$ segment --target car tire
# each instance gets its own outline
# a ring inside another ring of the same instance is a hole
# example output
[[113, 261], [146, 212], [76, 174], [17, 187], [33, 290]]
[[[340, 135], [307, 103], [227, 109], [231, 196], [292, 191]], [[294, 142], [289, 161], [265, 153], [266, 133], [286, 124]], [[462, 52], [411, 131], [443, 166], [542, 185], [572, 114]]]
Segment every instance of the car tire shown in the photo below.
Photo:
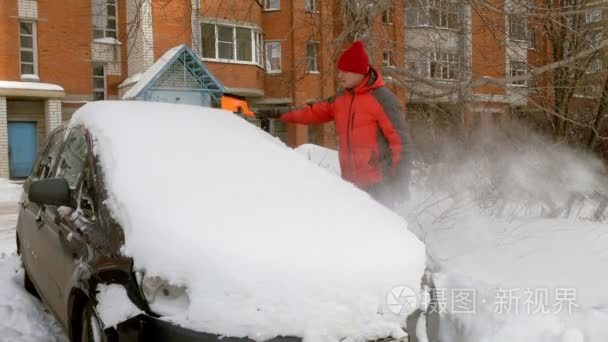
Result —
[[111, 338], [106, 333], [103, 328], [103, 324], [96, 311], [92, 302], [88, 302], [85, 306], [82, 312], [81, 321], [80, 338], [80, 342], [112, 342]]
[[34, 285], [29, 275], [24, 263], [22, 260], [22, 265], [24, 273], [24, 287], [26, 291], [32, 295], [37, 298], [40, 298], [39, 294]]
[[39, 298], [39, 295], [36, 289], [27, 272], [27, 271], [24, 270], [24, 287], [28, 293], [29, 293], [35, 297]]

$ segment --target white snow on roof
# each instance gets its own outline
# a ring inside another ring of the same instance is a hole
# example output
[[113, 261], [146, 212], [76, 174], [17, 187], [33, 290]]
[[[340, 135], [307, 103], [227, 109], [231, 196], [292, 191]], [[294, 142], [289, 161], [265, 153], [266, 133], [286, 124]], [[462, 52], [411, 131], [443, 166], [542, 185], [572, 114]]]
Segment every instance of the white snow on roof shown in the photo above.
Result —
[[238, 337], [248, 336], [259, 341], [278, 336], [299, 336], [311, 341], [340, 339], [347, 336], [358, 339], [392, 336], [403, 337], [404, 317], [393, 314], [387, 304], [387, 296], [396, 286], [408, 286], [418, 293], [425, 266], [425, 247], [408, 229], [404, 219], [377, 203], [361, 190], [311, 163], [274, 138], [230, 112], [204, 107], [132, 101], [101, 101], [84, 105], [74, 116], [72, 124], [84, 124], [92, 134], [110, 196], [106, 202], [126, 232], [123, 253], [133, 258], [135, 269], [145, 269], [149, 276], [160, 276], [176, 286], [186, 286], [189, 298], [183, 312], [164, 318], [182, 326], [205, 332]]
[[0, 81], [0, 89], [17, 89], [22, 90], [45, 91], [64, 91], [64, 88], [58, 85], [52, 84], [33, 82], [6, 81]]
[[137, 82], [140, 80], [143, 74], [143, 73], [140, 72], [133, 75], [124, 80], [118, 87], [121, 88], [125, 87]]
[[[138, 94], [156, 77], [167, 64], [170, 60], [174, 58], [177, 53], [185, 46], [181, 45], [170, 49], [162, 56], [149, 68], [142, 74], [136, 84], [126, 92], [123, 96], [123, 100], [131, 100], [135, 99]], [[122, 85], [127, 85], [126, 80]]]

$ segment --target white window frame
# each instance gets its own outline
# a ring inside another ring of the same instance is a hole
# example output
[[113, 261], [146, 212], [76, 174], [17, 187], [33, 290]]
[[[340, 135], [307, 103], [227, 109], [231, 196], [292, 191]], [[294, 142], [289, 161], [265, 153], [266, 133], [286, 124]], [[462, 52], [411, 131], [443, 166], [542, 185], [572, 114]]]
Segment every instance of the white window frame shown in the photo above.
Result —
[[[452, 30], [458, 30], [458, 13], [455, 7], [457, 3], [447, 0], [426, 0], [426, 12], [428, 15], [429, 25], [433, 27]], [[431, 15], [431, 11], [437, 11], [438, 17], [438, 22], [434, 23], [433, 20], [433, 16]]]
[[305, 10], [308, 12], [315, 13], [319, 13], [319, 0], [305, 0]]
[[[216, 33], [215, 37], [216, 47], [216, 58], [219, 60], [238, 61], [236, 57], [237, 56], [236, 45], [237, 47], [236, 40], [236, 31], [234, 26], [228, 25], [216, 25], [215, 27]], [[229, 58], [220, 57], [220, 44], [225, 44], [231, 46], [231, 57]], [[220, 40], [219, 34], [220, 28], [225, 28], [230, 29], [231, 33], [231, 40]]]
[[[103, 20], [103, 28], [97, 29], [93, 26], [93, 39], [107, 38], [111, 38], [118, 39], [118, 1], [120, 0], [113, 0], [113, 4], [108, 3], [108, 0], [92, 0], [94, 5], [93, 8], [93, 16], [102, 16]], [[114, 29], [108, 29], [108, 20], [113, 20], [115, 25]], [[114, 15], [108, 15], [108, 7], [114, 7]], [[95, 37], [95, 31], [100, 30], [104, 35], [101, 37]], [[100, 1], [103, 3], [99, 4], [104, 8], [98, 8], [94, 1]], [[109, 35], [108, 32], [113, 32], [114, 36]], [[96, 12], [98, 11], [102, 11], [102, 13]]]
[[585, 23], [588, 24], [589, 24], [601, 21], [602, 19], [603, 14], [601, 9], [594, 9], [589, 12], [585, 13]]
[[405, 23], [406, 27], [426, 27], [430, 26], [428, 22], [429, 21], [428, 14], [428, 10], [426, 13], [425, 10], [429, 7], [425, 4], [422, 8], [418, 2], [423, 0], [406, 0], [405, 5]]
[[264, 0], [264, 11], [276, 11], [280, 10], [281, 1], [280, 0], [276, 0], [278, 3], [278, 7], [270, 7], [271, 3], [271, 0]]
[[594, 56], [590, 61], [588, 65], [587, 70], [584, 72], [587, 74], [592, 74], [600, 72], [602, 70], [602, 66], [603, 62], [601, 56]]
[[[93, 88], [93, 100], [96, 101], [95, 98], [95, 93], [101, 92], [103, 91], [104, 96], [103, 100], [107, 99], [107, 66], [105, 63], [99, 62], [93, 62], [92, 74]], [[95, 88], [95, 84], [94, 80], [99, 78], [103, 78], [104, 87], [103, 88]], [[95, 75], [95, 66], [98, 65], [102, 67], [103, 72], [103, 76]]]
[[[528, 72], [527, 65], [527, 61], [513, 60], [509, 60], [509, 66], [508, 73], [509, 77], [515, 77], [527, 74]], [[520, 80], [518, 81], [509, 81], [508, 85], [515, 87], [527, 87], [527, 80]], [[524, 66], [520, 68], [516, 68], [515, 66]]]
[[603, 41], [603, 32], [601, 31], [596, 31], [588, 34], [588, 42], [591, 47], [596, 47], [600, 45]]
[[[37, 78], [39, 73], [38, 66], [38, 57], [37, 34], [37, 27], [36, 22], [23, 20], [19, 22], [19, 49], [20, 53], [19, 58], [19, 63], [20, 73], [21, 77], [35, 76]], [[21, 46], [21, 36], [30, 37], [30, 35], [23, 35], [21, 32], [21, 24], [27, 24], [31, 25], [32, 48]], [[22, 51], [32, 52], [32, 62], [22, 62]], [[33, 74], [23, 73], [22, 64], [32, 64]]]
[[[519, 42], [523, 42], [530, 43], [530, 39], [528, 31], [528, 23], [525, 14], [511, 14], [508, 18], [508, 32], [509, 40]], [[518, 28], [518, 30], [514, 32], [514, 28]]]
[[528, 49], [533, 50], [535, 50], [537, 41], [536, 40], [536, 29], [528, 27], [527, 26], [528, 45]]
[[382, 12], [382, 23], [388, 25], [392, 25], [393, 23], [392, 8], [391, 8]]
[[[263, 36], [261, 30], [256, 27], [244, 25], [236, 25], [219, 22], [214, 22], [202, 21], [199, 27], [202, 37], [202, 28], [204, 24], [213, 25], [214, 29], [215, 49], [215, 57], [203, 57], [202, 60], [207, 61], [234, 64], [253, 65], [262, 68], [264, 67], [263, 41]], [[238, 46], [236, 39], [236, 28], [240, 28], [249, 29], [251, 36], [251, 51], [252, 61], [243, 61], [237, 60]], [[219, 42], [218, 27], [220, 26], [232, 28], [232, 59], [219, 58]], [[203, 51], [203, 41], [201, 38], [201, 51]]]
[[256, 30], [252, 33], [254, 37], [254, 40], [252, 40], [252, 49], [254, 53], [253, 59], [255, 64], [263, 67], [264, 63], [264, 41], [263, 36], [261, 32]]
[[[382, 55], [382, 62], [383, 66], [394, 66], [394, 54], [393, 50], [383, 50]], [[385, 57], [389, 56], [388, 57], [388, 58]]]
[[[279, 41], [266, 41], [264, 45], [265, 55], [265, 69], [268, 74], [278, 74], [282, 72], [282, 43]], [[273, 48], [269, 48], [270, 45], [278, 45], [278, 49], [279, 67], [278, 69], [272, 69], [272, 64], [270, 60], [272, 57], [271, 55], [272, 51], [277, 51]]]
[[[319, 46], [319, 42], [317, 41], [307, 41], [306, 44], [306, 67], [307, 73], [312, 74], [320, 74], [319, 63], [318, 65]], [[309, 48], [311, 45], [314, 46], [314, 56], [309, 56]], [[314, 57], [314, 69], [311, 69], [311, 65], [310, 62]]]
[[[429, 77], [437, 80], [444, 81], [454, 81], [458, 79], [459, 66], [458, 68], [459, 60], [457, 53], [452, 52], [437, 50], [429, 53], [428, 72]], [[444, 73], [448, 75], [444, 78]], [[433, 65], [435, 66], [435, 70], [433, 70]], [[433, 71], [435, 71], [435, 75], [433, 75]]]

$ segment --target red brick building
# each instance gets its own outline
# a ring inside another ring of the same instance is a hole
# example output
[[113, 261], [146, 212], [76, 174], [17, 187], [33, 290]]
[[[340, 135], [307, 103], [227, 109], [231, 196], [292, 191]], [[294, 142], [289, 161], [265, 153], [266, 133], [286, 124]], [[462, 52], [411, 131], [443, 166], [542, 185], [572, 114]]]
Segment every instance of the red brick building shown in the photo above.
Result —
[[[340, 50], [333, 46], [342, 29], [338, 0], [155, 0], [150, 2], [138, 0], [7, 0], [0, 2], [0, 177], [21, 177], [30, 158], [47, 134], [86, 102], [104, 99], [123, 99], [170, 48], [185, 44], [191, 47], [229, 93], [246, 97], [253, 108], [281, 105], [300, 105], [335, 94], [334, 63]], [[517, 74], [527, 62], [528, 40], [512, 42], [522, 45], [518, 56], [510, 56], [509, 48], [496, 39], [495, 34], [485, 29], [481, 17], [467, 5], [457, 6], [450, 0], [428, 0], [412, 2], [396, 0], [394, 7], [381, 15], [372, 23], [374, 45], [369, 52], [376, 66], [407, 68], [441, 83], [487, 76], [502, 78], [509, 74]], [[510, 92], [510, 87], [523, 88], [518, 84], [505, 88], [489, 85], [475, 88], [466, 109], [469, 120], [482, 112], [507, 113], [511, 107], [527, 103], [521, 91]], [[272, 123], [271, 131], [293, 146], [310, 141], [331, 147], [335, 144], [332, 125], [309, 127]], [[449, 106], [457, 94], [429, 98], [420, 95], [434, 90], [422, 88], [408, 94], [397, 80], [386, 77], [387, 85], [394, 90], [408, 107], [440, 102]], [[505, 15], [493, 14], [497, 25], [505, 25]], [[460, 18], [465, 24], [462, 31], [455, 27], [454, 18]], [[12, 146], [28, 148], [26, 152], [11, 151]], [[196, 86], [193, 82], [184, 79], [180, 86]], [[25, 157], [17, 158], [15, 154], [26, 153]]]

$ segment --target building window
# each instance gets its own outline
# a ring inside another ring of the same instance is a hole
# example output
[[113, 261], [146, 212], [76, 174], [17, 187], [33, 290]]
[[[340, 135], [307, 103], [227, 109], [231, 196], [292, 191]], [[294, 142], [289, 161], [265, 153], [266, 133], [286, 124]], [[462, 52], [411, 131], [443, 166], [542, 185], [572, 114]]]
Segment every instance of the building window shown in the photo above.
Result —
[[234, 39], [234, 27], [228, 26], [223, 26], [217, 25], [217, 38], [218, 54], [217, 58], [222, 59], [226, 59], [230, 60], [234, 58], [234, 52], [235, 48]]
[[216, 43], [215, 24], [203, 23], [202, 22], [201, 26], [202, 54], [204, 58], [210, 58], [214, 59], [217, 58], [216, 53]]
[[305, 0], [305, 10], [309, 12], [318, 12], [318, 0]]
[[452, 80], [456, 80], [458, 73], [458, 66], [459, 62], [458, 55], [455, 53], [446, 52], [442, 51], [430, 52], [429, 69], [429, 73], [430, 77], [435, 79], [448, 81]]
[[95, 101], [102, 100], [106, 99], [106, 88], [105, 65], [102, 63], [93, 63], [93, 100]]
[[309, 42], [311, 41], [307, 42], [307, 71], [311, 73], [317, 73], [319, 72], [317, 59], [318, 55], [317, 53], [318, 51], [318, 43], [316, 42]]
[[236, 30], [236, 41], [237, 61], [253, 61], [252, 57], [253, 57], [255, 51], [252, 51], [253, 38], [251, 29], [247, 29], [238, 27], [234, 30]]
[[[509, 77], [513, 78], [527, 74], [527, 63], [524, 61], [509, 61]], [[509, 85], [521, 86], [525, 86], [526, 85], [526, 81], [525, 79], [523, 80], [511, 80], [509, 81]]]
[[384, 50], [383, 53], [382, 62], [383, 66], [394, 66], [393, 57], [393, 51], [389, 50]]
[[266, 54], [266, 69], [268, 73], [281, 73], [281, 42], [265, 42]]
[[590, 47], [596, 47], [600, 45], [602, 43], [603, 39], [603, 33], [601, 32], [593, 32], [587, 34], [587, 40]]
[[585, 22], [588, 24], [597, 22], [601, 21], [602, 17], [602, 11], [600, 10], [593, 10], [585, 14]]
[[31, 22], [20, 22], [20, 63], [21, 75], [38, 75], [37, 64], [37, 53], [36, 30], [36, 25]]
[[248, 27], [235, 26], [219, 24], [205, 23], [201, 23], [201, 47], [203, 58], [223, 62], [233, 62], [247, 64], [253, 64], [262, 66], [262, 48], [263, 44], [262, 35], [258, 30]]
[[456, 29], [458, 25], [457, 21], [457, 14], [455, 10], [455, 5], [449, 1], [443, 0], [429, 0], [429, 7], [428, 7], [430, 22], [432, 26], [441, 28]]
[[509, 19], [509, 39], [519, 41], [524, 41], [528, 42], [529, 38], [527, 30], [527, 20], [525, 16], [519, 15], [512, 15]]
[[528, 29], [528, 33], [527, 31], [528, 37], [528, 48], [531, 49], [535, 49], [536, 47], [536, 30], [534, 29]]
[[117, 9], [116, 0], [93, 0], [93, 39], [102, 38], [117, 38]]
[[428, 17], [424, 17], [424, 7], [416, 0], [406, 0], [405, 8], [406, 19], [405, 17], [406, 26], [421, 26], [428, 25]]
[[280, 0], [264, 0], [264, 10], [279, 10], [280, 8]]
[[261, 32], [254, 31], [253, 33], [255, 41], [254, 43], [255, 55], [254, 53], [255, 60], [255, 64], [262, 65], [263, 61], [263, 38]]
[[459, 24], [458, 19], [457, 4], [449, 0], [406, 0], [406, 26], [433, 26], [438, 28], [457, 29]]
[[390, 8], [382, 13], [382, 22], [385, 24], [392, 24], [392, 12]]
[[602, 70], [602, 60], [601, 58], [596, 56], [597, 57], [593, 57], [590, 61], [587, 68], [586, 73], [596, 73]]

